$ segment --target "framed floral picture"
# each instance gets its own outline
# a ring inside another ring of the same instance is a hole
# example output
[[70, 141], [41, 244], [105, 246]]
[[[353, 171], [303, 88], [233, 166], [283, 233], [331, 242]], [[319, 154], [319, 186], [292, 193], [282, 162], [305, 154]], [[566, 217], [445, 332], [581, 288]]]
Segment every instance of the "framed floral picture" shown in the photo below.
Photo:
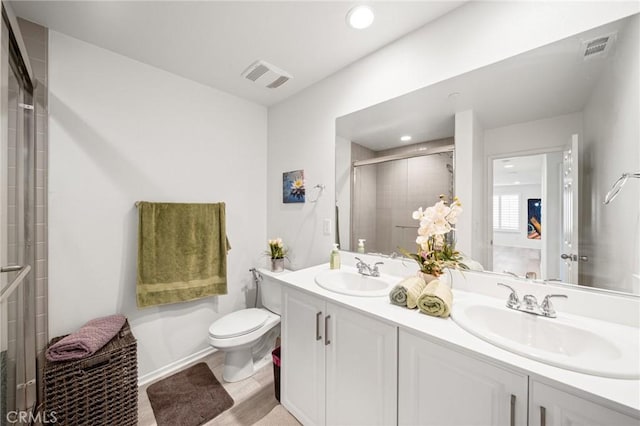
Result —
[[283, 203], [305, 203], [305, 193], [304, 170], [295, 170], [297, 171], [283, 172]]

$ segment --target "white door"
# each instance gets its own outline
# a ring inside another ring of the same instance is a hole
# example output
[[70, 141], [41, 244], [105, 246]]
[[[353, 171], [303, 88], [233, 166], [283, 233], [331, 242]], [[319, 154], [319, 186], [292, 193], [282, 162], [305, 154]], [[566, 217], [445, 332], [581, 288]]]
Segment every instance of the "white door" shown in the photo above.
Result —
[[285, 408], [305, 425], [325, 425], [325, 346], [324, 342], [325, 334], [324, 326], [325, 302], [302, 292], [287, 288], [283, 292], [282, 332], [281, 373], [281, 401]]
[[563, 188], [562, 225], [562, 248], [559, 261], [560, 263], [560, 277], [562, 281], [578, 284], [579, 266], [579, 237], [578, 233], [579, 219], [579, 146], [578, 135], [574, 133], [563, 154]]
[[395, 425], [397, 420], [397, 327], [327, 302], [326, 359], [326, 425]]
[[438, 345], [422, 337], [414, 335], [401, 329], [399, 333], [398, 425], [429, 425], [446, 426], [450, 425], [471, 426], [501, 425], [516, 426], [527, 424], [527, 376], [514, 373]]
[[590, 426], [636, 426], [640, 423], [640, 419], [630, 417], [608, 408], [551, 387], [532, 380], [530, 390], [531, 407], [530, 408], [529, 425], [536, 426], [540, 425], [553, 426], [571, 426], [575, 425]]

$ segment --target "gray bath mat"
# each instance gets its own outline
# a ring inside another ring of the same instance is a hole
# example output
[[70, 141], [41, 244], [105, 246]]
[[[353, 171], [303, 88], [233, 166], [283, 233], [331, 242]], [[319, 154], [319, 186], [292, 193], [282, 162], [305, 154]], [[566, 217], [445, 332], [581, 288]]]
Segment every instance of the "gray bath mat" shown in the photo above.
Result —
[[201, 425], [233, 406], [233, 400], [219, 382], [205, 363], [200, 363], [166, 378], [149, 386], [147, 392], [155, 417], [158, 426], [196, 426]]

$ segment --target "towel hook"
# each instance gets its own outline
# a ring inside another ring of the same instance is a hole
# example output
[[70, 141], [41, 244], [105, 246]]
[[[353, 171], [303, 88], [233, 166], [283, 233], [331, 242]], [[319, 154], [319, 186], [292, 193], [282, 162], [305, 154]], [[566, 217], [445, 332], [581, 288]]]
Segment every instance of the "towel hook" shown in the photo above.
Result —
[[325, 189], [325, 185], [321, 184], [317, 184], [311, 189], [315, 189], [318, 188], [319, 190], [315, 199], [311, 200], [308, 201], [315, 204], [319, 199], [323, 193], [324, 189]]

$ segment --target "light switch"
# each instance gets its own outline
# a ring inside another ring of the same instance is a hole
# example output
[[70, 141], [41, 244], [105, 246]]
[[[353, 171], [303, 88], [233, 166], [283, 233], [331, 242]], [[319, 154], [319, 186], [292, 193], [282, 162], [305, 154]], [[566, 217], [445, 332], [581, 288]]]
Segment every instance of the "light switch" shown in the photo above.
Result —
[[323, 234], [326, 235], [330, 235], [331, 233], [331, 219], [327, 219], [329, 218], [323, 220]]

